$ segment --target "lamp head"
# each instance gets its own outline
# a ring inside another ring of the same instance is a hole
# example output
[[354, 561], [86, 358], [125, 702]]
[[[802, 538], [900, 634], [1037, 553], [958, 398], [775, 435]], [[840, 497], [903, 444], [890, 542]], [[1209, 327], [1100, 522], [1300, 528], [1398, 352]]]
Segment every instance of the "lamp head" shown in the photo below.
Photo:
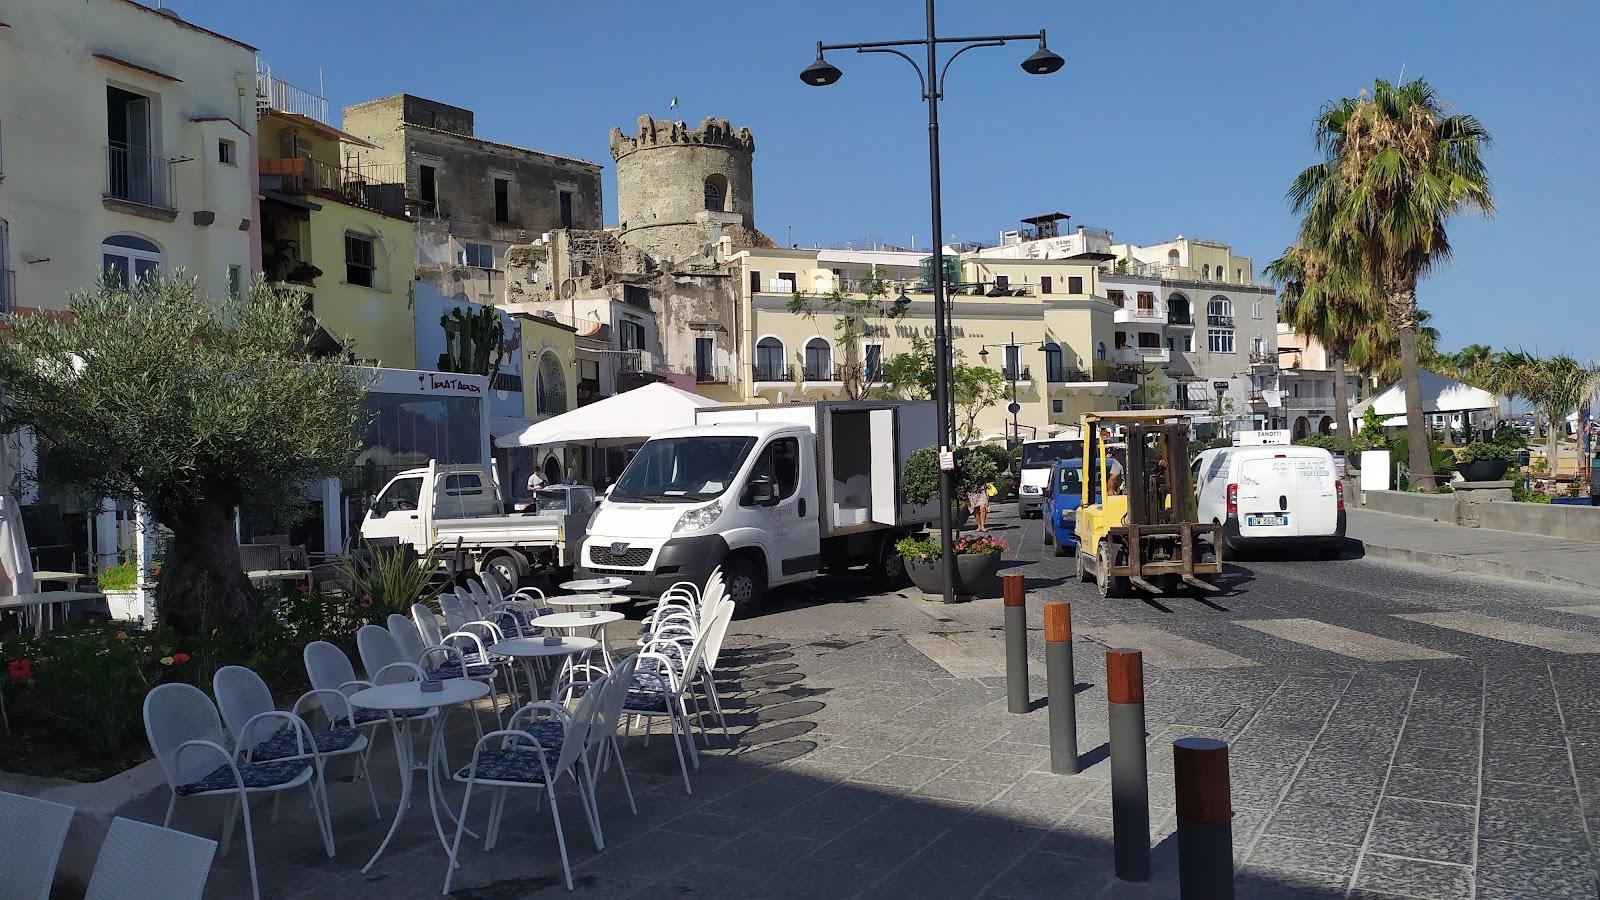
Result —
[[817, 48], [816, 59], [800, 73], [800, 77], [803, 82], [812, 86], [828, 86], [837, 82], [842, 76], [842, 71], [825, 59], [820, 41]]
[[1039, 46], [1037, 50], [1020, 64], [1021, 68], [1030, 75], [1046, 75], [1055, 73], [1064, 67], [1065, 60], [1059, 55], [1050, 50], [1047, 46], [1045, 38], [1045, 32], [1041, 29]]

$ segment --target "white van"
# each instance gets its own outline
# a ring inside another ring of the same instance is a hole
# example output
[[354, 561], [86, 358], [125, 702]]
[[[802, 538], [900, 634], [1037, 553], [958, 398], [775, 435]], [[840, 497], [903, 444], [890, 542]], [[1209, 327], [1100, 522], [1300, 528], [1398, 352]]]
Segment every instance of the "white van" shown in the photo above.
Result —
[[1314, 547], [1328, 557], [1336, 555], [1344, 540], [1346, 521], [1342, 483], [1336, 477], [1333, 457], [1326, 449], [1281, 445], [1277, 446], [1238, 446], [1207, 450], [1192, 463], [1199, 521], [1223, 525], [1228, 549], [1235, 551], [1274, 545], [1298, 545]]
[[[1045, 488], [1049, 481], [1053, 465], [1059, 460], [1081, 458], [1083, 453], [1081, 437], [1062, 434], [1055, 438], [1044, 440], [1031, 440], [1023, 442], [1019, 468], [1018, 489], [1019, 517], [1023, 519], [1043, 515]], [[1072, 432], [1081, 430], [1074, 426]]]

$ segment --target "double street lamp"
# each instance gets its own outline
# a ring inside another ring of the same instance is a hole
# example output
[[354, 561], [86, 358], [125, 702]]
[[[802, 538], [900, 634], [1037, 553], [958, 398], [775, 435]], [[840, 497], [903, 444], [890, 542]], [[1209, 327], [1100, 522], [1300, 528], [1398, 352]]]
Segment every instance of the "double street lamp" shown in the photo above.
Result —
[[[925, 0], [925, 37], [919, 39], [833, 44], [817, 42], [816, 59], [800, 73], [801, 80], [812, 86], [827, 86], [836, 83], [844, 73], [824, 57], [827, 50], [853, 50], [859, 53], [890, 53], [905, 59], [917, 72], [922, 98], [927, 103], [930, 164], [930, 189], [934, 263], [932, 273], [935, 331], [935, 401], [941, 440], [949, 440], [951, 417], [949, 412], [951, 349], [946, 324], [946, 298], [943, 254], [938, 103], [943, 99], [945, 75], [954, 59], [972, 48], [1002, 46], [1011, 41], [1038, 41], [1038, 49], [1019, 64], [1029, 75], [1049, 75], [1064, 67], [1064, 58], [1048, 49], [1043, 28], [1036, 33], [961, 37], [939, 37], [935, 28], [935, 0]], [[952, 472], [944, 467], [941, 453], [939, 500], [944, 602], [953, 604], [956, 569], [953, 548], [953, 497]], [[924, 66], [901, 48], [922, 48], [926, 56]], [[941, 68], [938, 52], [940, 45], [960, 45], [944, 59]]]
[[[980, 360], [987, 364], [990, 347], [1004, 347], [1007, 354], [1004, 364], [1004, 371], [1011, 388], [1011, 401], [1007, 409], [1012, 419], [1012, 427], [1007, 449], [1011, 449], [1016, 444], [1021, 443], [1019, 416], [1021, 408], [1018, 398], [1018, 381], [1023, 377], [1024, 367], [1021, 357], [1021, 346], [1017, 342], [1013, 331], [1009, 343], [1003, 345], [991, 344], [981, 345], [979, 353]], [[1012, 348], [1017, 348], [1016, 359], [1010, 358]], [[1042, 341], [1039, 346], [1040, 351], [1045, 348]]]

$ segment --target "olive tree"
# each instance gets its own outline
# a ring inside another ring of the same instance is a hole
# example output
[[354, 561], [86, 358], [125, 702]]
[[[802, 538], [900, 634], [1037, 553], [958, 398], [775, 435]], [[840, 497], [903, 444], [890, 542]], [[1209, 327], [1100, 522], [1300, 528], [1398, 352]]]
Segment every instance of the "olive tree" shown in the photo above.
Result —
[[105, 284], [70, 297], [67, 311], [12, 318], [0, 343], [0, 429], [30, 428], [66, 478], [97, 496], [145, 503], [155, 521], [173, 532], [157, 593], [158, 616], [179, 632], [194, 633], [254, 615], [257, 600], [242, 570], [233, 517], [240, 506], [287, 519], [305, 508], [307, 480], [342, 474], [357, 452], [367, 380], [335, 359], [313, 357], [307, 350], [307, 320], [299, 293], [258, 281], [240, 296], [214, 301], [201, 294], [195, 280], [179, 272], [167, 277], [148, 276], [129, 289]]

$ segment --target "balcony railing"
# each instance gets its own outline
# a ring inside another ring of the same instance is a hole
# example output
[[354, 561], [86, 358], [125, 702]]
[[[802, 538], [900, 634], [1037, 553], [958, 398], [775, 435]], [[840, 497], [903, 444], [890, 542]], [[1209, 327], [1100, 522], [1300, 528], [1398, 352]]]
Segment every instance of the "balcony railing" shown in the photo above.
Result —
[[1123, 346], [1115, 349], [1115, 360], [1121, 363], [1138, 364], [1164, 364], [1170, 362], [1171, 354], [1170, 350], [1164, 347]]
[[1192, 327], [1194, 323], [1193, 317], [1189, 311], [1184, 309], [1169, 308], [1168, 313], [1167, 321], [1169, 325], [1188, 326]]
[[1093, 382], [1098, 380], [1093, 372], [1063, 366], [1047, 368], [1047, 382], [1054, 384], [1081, 382]]
[[792, 366], [777, 364], [759, 364], [753, 365], [753, 380], [757, 382], [774, 382], [791, 383], [794, 379], [794, 371]]
[[107, 148], [107, 177], [106, 196], [152, 207], [171, 209], [174, 184], [173, 161], [143, 150], [112, 145]]
[[720, 366], [696, 366], [691, 370], [697, 384], [732, 384], [732, 372], [728, 367]]
[[1249, 360], [1252, 365], [1259, 366], [1278, 366], [1278, 354], [1274, 351], [1260, 350], [1262, 351], [1252, 351], [1249, 355]]
[[1213, 327], [1226, 328], [1230, 328], [1234, 327], [1234, 317], [1230, 315], [1208, 314], [1207, 319], [1208, 326]]
[[405, 171], [402, 163], [346, 167], [307, 158], [274, 159], [262, 158], [259, 165], [263, 189], [282, 191], [288, 193], [312, 193], [379, 210], [396, 216], [405, 214]]
[[1023, 366], [1020, 371], [1009, 368], [1002, 369], [1002, 375], [1006, 381], [1028, 382], [1032, 382], [1031, 369], [1027, 366]]
[[618, 359], [618, 371], [623, 374], [632, 374], [653, 373], [662, 371], [664, 367], [658, 359], [648, 351], [637, 349], [626, 349], [614, 352]]
[[259, 61], [255, 78], [258, 111], [267, 108], [308, 117], [328, 124], [328, 102], [326, 98], [273, 76]]
[[13, 270], [7, 269], [0, 269], [0, 315], [6, 315], [13, 311], [15, 300], [15, 274]]
[[809, 382], [843, 382], [843, 368], [835, 366], [807, 364], [803, 369], [803, 380]]
[[1160, 304], [1145, 306], [1139, 306], [1132, 304], [1128, 304], [1115, 310], [1114, 321], [1121, 323], [1128, 322], [1161, 323], [1166, 322], [1166, 315]]

